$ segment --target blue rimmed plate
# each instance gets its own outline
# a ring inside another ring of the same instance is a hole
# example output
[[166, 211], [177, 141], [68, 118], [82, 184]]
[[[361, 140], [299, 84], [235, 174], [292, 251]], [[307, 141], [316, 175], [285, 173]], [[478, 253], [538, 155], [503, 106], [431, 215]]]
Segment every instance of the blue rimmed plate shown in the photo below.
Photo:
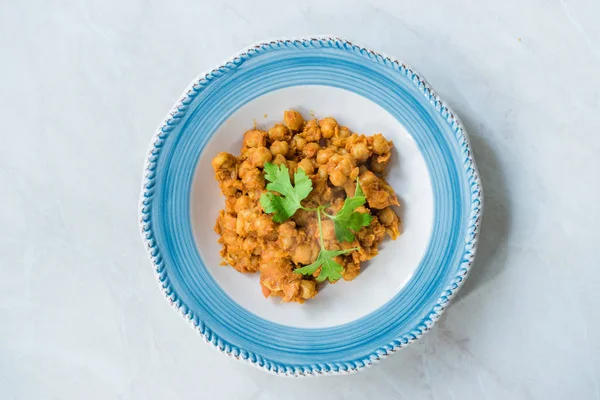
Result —
[[[140, 211], [142, 234], [159, 283], [172, 305], [218, 350], [270, 372], [295, 376], [356, 372], [417, 339], [431, 328], [464, 281], [475, 256], [482, 206], [481, 186], [466, 133], [458, 118], [413, 69], [388, 57], [337, 38], [268, 41], [246, 49], [230, 61], [196, 79], [184, 93], [152, 139], [144, 170]], [[266, 127], [282, 119], [283, 110], [292, 108], [317, 117], [332, 116], [355, 131], [370, 134], [380, 132], [394, 141], [395, 152], [388, 179], [402, 201], [403, 234], [395, 241], [385, 241], [380, 253], [354, 281], [325, 286], [316, 298], [304, 304], [284, 304], [262, 297], [257, 276], [242, 275], [231, 268], [220, 267], [219, 245], [212, 228], [223, 202], [209, 162], [220, 150], [238, 154], [243, 132], [254, 124]]]

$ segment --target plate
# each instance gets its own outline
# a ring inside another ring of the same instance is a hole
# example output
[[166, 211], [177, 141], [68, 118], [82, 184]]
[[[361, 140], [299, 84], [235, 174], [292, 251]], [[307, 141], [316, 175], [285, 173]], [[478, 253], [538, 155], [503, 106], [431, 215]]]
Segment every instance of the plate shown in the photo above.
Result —
[[[142, 235], [159, 284], [168, 300], [208, 343], [222, 352], [267, 371], [288, 376], [303, 376], [357, 372], [414, 341], [431, 329], [467, 277], [476, 252], [483, 200], [480, 182], [465, 129], [458, 118], [414, 69], [389, 57], [338, 38], [320, 37], [294, 40], [276, 40], [251, 46], [220, 66], [198, 77], [186, 90], [152, 138], [144, 169], [140, 207]], [[209, 162], [220, 150], [239, 154], [243, 132], [255, 125], [265, 128], [281, 120], [285, 109], [298, 109], [306, 118], [331, 116], [354, 131], [369, 134], [381, 132], [395, 143], [388, 179], [402, 203], [403, 234], [395, 241], [385, 240], [379, 255], [369, 262], [356, 280], [323, 287], [317, 297], [302, 304], [282, 304], [276, 299], [263, 299], [257, 275], [242, 275], [232, 268], [219, 266], [221, 259], [213, 227], [219, 210], [225, 205]]]

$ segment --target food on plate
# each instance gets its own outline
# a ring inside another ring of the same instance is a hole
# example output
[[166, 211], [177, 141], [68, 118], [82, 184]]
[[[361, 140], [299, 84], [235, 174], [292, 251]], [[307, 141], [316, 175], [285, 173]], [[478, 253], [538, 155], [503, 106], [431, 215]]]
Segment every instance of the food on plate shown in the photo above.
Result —
[[319, 283], [326, 280], [333, 284], [342, 278], [349, 281], [359, 276], [361, 264], [377, 255], [379, 246], [386, 234], [395, 240], [400, 234], [400, 219], [391, 206], [399, 206], [395, 192], [385, 180], [385, 169], [390, 159], [393, 144], [380, 133], [369, 136], [355, 133], [332, 118], [305, 120], [298, 111], [286, 110], [282, 121], [266, 131], [255, 127], [244, 134], [240, 156], [223, 152], [217, 154], [212, 161], [215, 177], [225, 198], [225, 208], [220, 211], [214, 230], [220, 236], [222, 264], [231, 266], [241, 273], [260, 273], [260, 283], [264, 297], [280, 297], [283, 302], [303, 302], [316, 296]]

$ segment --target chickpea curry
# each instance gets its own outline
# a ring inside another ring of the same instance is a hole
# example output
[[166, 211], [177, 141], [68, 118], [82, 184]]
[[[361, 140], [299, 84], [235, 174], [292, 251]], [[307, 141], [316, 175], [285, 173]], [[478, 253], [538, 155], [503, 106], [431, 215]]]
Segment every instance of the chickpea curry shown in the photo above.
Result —
[[305, 120], [298, 111], [289, 110], [284, 113], [283, 124], [277, 124], [267, 131], [254, 128], [244, 134], [241, 152], [238, 157], [224, 152], [218, 154], [212, 161], [215, 177], [225, 198], [225, 208], [220, 211], [214, 230], [220, 237], [222, 265], [229, 265], [243, 273], [260, 273], [260, 283], [264, 297], [280, 297], [283, 302], [303, 302], [316, 296], [319, 283], [327, 280], [333, 284], [340, 279], [351, 281], [359, 275], [361, 264], [377, 255], [379, 246], [386, 234], [395, 240], [400, 234], [400, 219], [391, 207], [399, 205], [396, 195], [385, 179], [385, 169], [390, 159], [393, 144], [380, 134], [370, 136], [354, 133], [331, 118]]

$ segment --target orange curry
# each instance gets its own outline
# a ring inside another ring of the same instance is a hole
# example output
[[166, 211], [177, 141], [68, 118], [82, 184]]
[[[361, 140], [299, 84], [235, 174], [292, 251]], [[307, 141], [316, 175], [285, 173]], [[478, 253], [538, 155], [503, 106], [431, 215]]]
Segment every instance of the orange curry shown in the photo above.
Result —
[[264, 296], [281, 297], [283, 302], [303, 302], [316, 296], [319, 287], [315, 277], [294, 273], [295, 269], [315, 262], [320, 250], [317, 214], [300, 209], [287, 221], [280, 224], [273, 221], [272, 216], [264, 212], [259, 202], [266, 185], [263, 168], [266, 162], [287, 166], [293, 183], [294, 172], [301, 168], [312, 180], [313, 190], [303, 202], [306, 207], [329, 205], [325, 212], [334, 213], [341, 208], [347, 196], [354, 196], [357, 177], [367, 202], [356, 211], [374, 216], [369, 224], [356, 233], [354, 242], [340, 242], [336, 239], [333, 220], [322, 220], [324, 246], [329, 250], [358, 249], [333, 259], [343, 267], [342, 278], [349, 281], [359, 276], [361, 263], [374, 257], [386, 233], [394, 240], [399, 236], [400, 219], [391, 207], [399, 205], [396, 195], [384, 179], [385, 169], [390, 159], [393, 144], [380, 134], [369, 136], [353, 133], [346, 126], [341, 126], [332, 118], [305, 120], [298, 111], [289, 110], [284, 113], [283, 124], [277, 124], [267, 131], [252, 129], [244, 134], [242, 149], [238, 157], [222, 151], [212, 161], [216, 179], [225, 198], [225, 208], [219, 212], [214, 231], [221, 236], [218, 241], [222, 246], [223, 265], [228, 264], [241, 273], [260, 273], [260, 283]]

